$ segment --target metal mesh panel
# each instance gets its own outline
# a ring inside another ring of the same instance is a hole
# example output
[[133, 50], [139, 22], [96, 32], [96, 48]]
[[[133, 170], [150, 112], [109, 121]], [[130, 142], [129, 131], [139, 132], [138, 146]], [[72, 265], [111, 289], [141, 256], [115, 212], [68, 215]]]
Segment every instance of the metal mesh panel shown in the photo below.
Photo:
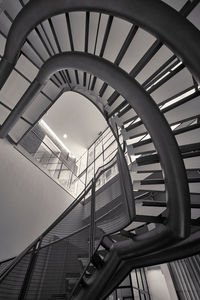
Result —
[[[118, 170], [118, 159], [116, 155], [113, 160], [98, 170], [95, 177], [88, 185], [85, 190], [52, 226], [31, 246], [25, 251], [30, 251], [23, 258], [10, 272], [3, 280], [1, 284], [0, 295], [5, 299], [24, 299], [31, 300], [35, 299], [39, 300], [58, 299], [67, 299], [76, 285], [85, 269], [85, 276], [91, 276], [95, 267], [90, 260], [99, 244], [103, 235], [120, 230], [129, 222], [123, 197], [122, 190], [121, 181]], [[34, 248], [34, 251], [29, 250]]]
[[1, 283], [0, 286], [0, 299], [16, 300], [19, 297], [21, 290], [29, 264], [31, 258], [31, 254], [30, 253], [25, 255], [22, 259], [12, 270]]
[[[90, 251], [89, 247], [90, 237], [90, 228], [89, 226], [74, 235], [56, 242], [57, 236], [54, 237], [54, 243], [51, 244], [40, 249], [37, 255], [37, 259], [31, 276], [27, 292], [26, 293], [26, 299], [29, 300], [36, 299], [40, 300], [55, 299], [66, 299], [70, 294], [85, 268], [88, 264], [90, 259]], [[95, 234], [95, 239], [97, 243], [103, 234], [97, 230]]]
[[13, 257], [12, 259], [10, 259], [0, 263], [0, 273], [1, 275], [3, 271], [11, 264], [12, 264], [12, 263], [14, 259]]
[[[39, 299], [43, 300], [48, 299], [55, 299], [65, 297], [71, 292], [71, 290], [82, 272], [84, 267], [82, 263], [81, 259], [89, 260], [89, 246], [88, 242], [89, 236], [89, 227], [85, 229], [74, 235], [69, 238], [62, 239], [62, 240], [54, 243], [39, 250], [33, 272], [32, 273], [27, 293], [26, 294], [26, 299]], [[53, 239], [55, 242], [57, 239], [57, 235]]]
[[57, 224], [45, 235], [42, 241], [42, 246], [43, 246], [51, 242], [55, 237], [58, 239], [63, 238], [76, 231], [83, 227], [83, 221], [82, 223], [83, 213], [83, 207], [81, 203], [79, 203], [75, 208]]

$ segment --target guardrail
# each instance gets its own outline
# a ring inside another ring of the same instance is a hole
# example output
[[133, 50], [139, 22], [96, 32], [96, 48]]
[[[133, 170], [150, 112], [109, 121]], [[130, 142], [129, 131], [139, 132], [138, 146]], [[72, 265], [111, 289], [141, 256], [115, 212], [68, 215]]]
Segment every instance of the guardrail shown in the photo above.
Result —
[[[51, 280], [48, 276], [50, 271], [46, 271], [54, 265], [55, 274], [50, 276], [61, 276], [65, 263], [77, 265], [77, 261], [83, 264], [88, 264], [97, 250], [96, 243], [106, 235], [121, 229], [130, 223], [130, 216], [127, 209], [127, 200], [124, 194], [125, 187], [123, 187], [124, 182], [119, 174], [118, 169], [121, 159], [118, 151], [111, 161], [105, 165], [99, 168], [94, 177], [88, 184], [79, 196], [52, 225], [7, 266], [0, 275], [0, 296], [6, 291], [7, 298], [14, 291], [15, 295], [21, 299], [25, 299], [28, 295], [32, 295], [39, 290], [41, 295], [46, 292], [45, 284], [51, 286]], [[68, 283], [68, 289], [66, 293], [70, 294], [75, 284], [85, 268], [85, 265], [79, 266], [79, 274], [69, 274]], [[66, 234], [71, 222], [76, 222], [76, 218], [79, 222], [79, 228], [74, 228], [74, 233]], [[112, 197], [113, 191], [117, 186], [118, 192]], [[64, 277], [59, 279], [62, 283], [66, 280]], [[110, 223], [110, 226], [105, 225], [108, 219]], [[65, 273], [68, 273], [66, 265]], [[82, 219], [78, 219], [81, 214]], [[56, 270], [60, 273], [56, 275]], [[56, 269], [59, 265], [59, 271]], [[54, 292], [56, 295], [56, 286]], [[121, 162], [120, 168], [123, 166]]]

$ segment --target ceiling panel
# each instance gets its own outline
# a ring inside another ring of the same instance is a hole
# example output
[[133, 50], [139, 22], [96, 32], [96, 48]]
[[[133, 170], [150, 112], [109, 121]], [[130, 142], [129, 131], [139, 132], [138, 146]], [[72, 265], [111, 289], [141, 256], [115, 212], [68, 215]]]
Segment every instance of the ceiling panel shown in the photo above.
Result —
[[14, 70], [11, 74], [3, 87], [0, 92], [0, 97], [1, 101], [11, 108], [13, 108], [20, 99], [26, 90], [28, 88], [29, 84], [25, 79]]
[[30, 127], [30, 125], [28, 123], [21, 119], [20, 118], [14, 127], [13, 127], [9, 133], [9, 135], [13, 140], [13, 141], [17, 143]]
[[69, 13], [71, 25], [72, 34], [73, 38], [74, 46], [75, 51], [84, 51], [85, 33], [85, 12], [71, 12], [73, 13]]
[[8, 0], [4, 1], [4, 7], [5, 9], [9, 14], [12, 18], [13, 19], [15, 18], [21, 9], [22, 7], [19, 1], [18, 0], [12, 1], [14, 0]]
[[200, 30], [200, 2], [192, 11], [189, 15], [188, 18], [190, 21], [191, 22]]
[[113, 21], [109, 35], [105, 50], [104, 57], [105, 58], [113, 62], [114, 62], [126, 38], [128, 33], [132, 26], [132, 24], [128, 22], [118, 18], [114, 18]]
[[151, 35], [147, 32], [142, 29], [139, 28], [136, 34], [126, 52], [119, 66], [129, 73], [132, 69], [142, 57], [150, 47], [156, 39]]
[[51, 103], [45, 96], [40, 93], [29, 106], [28, 108], [23, 115], [24, 118], [30, 122], [33, 123], [37, 120], [40, 116], [51, 104]]
[[102, 45], [104, 37], [107, 24], [108, 19], [108, 15], [102, 14], [101, 16], [99, 29], [97, 41], [96, 52], [95, 54], [99, 55], [99, 54], [101, 50]]
[[42, 92], [43, 92], [53, 100], [56, 99], [57, 95], [59, 94], [61, 90], [50, 80], [47, 81], [49, 82], [47, 82], [42, 90]]
[[156, 102], [159, 103], [171, 97], [189, 87], [193, 84], [193, 81], [191, 75], [187, 69], [185, 68], [179, 72], [159, 88], [151, 94], [151, 95]]
[[0, 103], [0, 125], [2, 125], [4, 121], [5, 121], [8, 116], [10, 112], [10, 110], [9, 110], [2, 105]]
[[56, 34], [61, 48], [62, 52], [66, 51], [70, 51], [71, 50], [69, 36], [68, 32], [67, 27], [66, 19], [64, 14], [62, 14], [51, 18], [53, 23]]
[[140, 83], [142, 83], [147, 79], [163, 64], [174, 54], [165, 46], [162, 46], [161, 48], [154, 56], [149, 62], [142, 70], [138, 75], [136, 78], [136, 80]]
[[33, 80], [36, 76], [38, 72], [38, 68], [35, 67], [32, 62], [28, 59], [22, 54], [21, 54], [16, 65], [16, 69], [20, 71], [22, 74], [30, 80], [33, 81]]
[[88, 52], [92, 54], [94, 53], [95, 48], [95, 44], [97, 32], [99, 16], [99, 13], [92, 13], [94, 12], [90, 13], [90, 20], [89, 33], [88, 48]]
[[3, 35], [0, 34], [0, 55], [3, 55], [5, 46], [6, 40], [3, 36]]
[[11, 27], [11, 23], [9, 19], [7, 17], [4, 12], [0, 14], [0, 26], [1, 32], [7, 36], [10, 28]]
[[188, 0], [179, 0], [173, 1], [175, 0], [161, 0], [164, 2], [175, 9], [179, 11], [184, 5], [187, 1]]

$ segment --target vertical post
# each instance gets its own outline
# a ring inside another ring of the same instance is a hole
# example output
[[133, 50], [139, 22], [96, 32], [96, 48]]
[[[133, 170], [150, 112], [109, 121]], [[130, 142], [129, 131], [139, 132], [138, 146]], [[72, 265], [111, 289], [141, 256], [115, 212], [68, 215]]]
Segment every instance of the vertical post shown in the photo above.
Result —
[[59, 179], [60, 177], [63, 165], [63, 162], [61, 161], [60, 169], [59, 170], [57, 178]]
[[131, 295], [133, 300], [134, 300], [133, 286], [132, 281], [131, 274], [130, 272], [128, 276], [129, 276], [130, 285]]
[[18, 299], [21, 300], [22, 300], [26, 299], [26, 295], [31, 279], [33, 271], [37, 257], [38, 251], [40, 247], [41, 241], [40, 239], [34, 246], [33, 249], [31, 256], [31, 257], [26, 273], [24, 279], [19, 295]]
[[91, 258], [94, 252], [94, 247], [95, 247], [94, 243], [95, 239], [95, 185], [96, 183], [94, 179], [92, 179], [92, 183], [91, 198], [91, 208], [90, 225], [90, 258]]

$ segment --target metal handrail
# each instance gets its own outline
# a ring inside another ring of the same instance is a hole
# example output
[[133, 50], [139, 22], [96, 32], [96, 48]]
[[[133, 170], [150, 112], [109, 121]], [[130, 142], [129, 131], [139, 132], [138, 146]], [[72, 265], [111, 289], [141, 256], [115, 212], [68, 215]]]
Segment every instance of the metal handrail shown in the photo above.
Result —
[[[124, 153], [122, 149], [118, 139], [118, 135], [115, 132], [112, 126], [111, 127], [112, 132], [115, 137], [116, 140], [118, 144], [118, 151], [115, 157], [117, 156], [118, 157], [120, 162], [122, 163], [122, 159], [127, 166], [126, 161], [124, 155]], [[82, 273], [82, 274], [74, 287], [70, 295], [69, 300], [73, 296], [76, 291], [86, 272], [91, 263], [91, 260], [89, 260], [88, 264], [87, 264]], [[93, 253], [94, 256], [97, 252], [103, 240], [106, 236], [109, 236], [109, 234], [104, 234], [100, 240], [98, 244]], [[126, 183], [126, 186], [131, 184], [131, 186], [132, 186], [131, 182], [127, 182], [129, 183]], [[125, 197], [127, 202], [128, 198], [128, 197]], [[122, 180], [123, 185], [125, 184], [124, 180], [123, 182]], [[120, 153], [122, 155], [119, 155], [119, 151]], [[105, 215], [109, 213], [108, 211]], [[117, 232], [120, 230], [118, 229], [116, 232]], [[101, 172], [100, 173], [98, 177], [100, 176]], [[131, 222], [131, 218], [130, 216], [130, 220]], [[128, 167], [127, 170], [125, 171], [128, 171]], [[112, 234], [115, 233], [114, 231]], [[130, 206], [128, 205], [127, 205], [128, 207]], [[122, 167], [123, 169], [123, 164]], [[125, 189], [126, 191], [126, 188]]]
[[[119, 153], [119, 148], [118, 151], [114, 156], [111, 161], [110, 161], [106, 164], [98, 168], [97, 172], [96, 172], [94, 177], [87, 185], [84, 190], [79, 196], [51, 226], [46, 230], [18, 256], [17, 256], [8, 268], [4, 269], [4, 270], [0, 277], [0, 282], [3, 280], [24, 257], [26, 255], [33, 252], [33, 247], [35, 247], [39, 242], [40, 246], [38, 249], [38, 251], [43, 248], [45, 248], [59, 242], [64, 239], [68, 238], [75, 235], [85, 229], [89, 227], [91, 224], [89, 224], [83, 227], [69, 235], [43, 246], [41, 246], [42, 241], [45, 236], [65, 217], [76, 207], [92, 188], [93, 189], [95, 190], [95, 186], [97, 181], [101, 175], [109, 169], [113, 167], [117, 162], [118, 161]], [[100, 241], [94, 251], [91, 252], [91, 255], [94, 255], [98, 249], [102, 241], [108, 234], [103, 234], [103, 235]], [[97, 219], [94, 218], [95, 222], [103, 218], [109, 213], [113, 210], [110, 210], [104, 214]], [[90, 262], [89, 260], [89, 263], [82, 274], [78, 282], [79, 282], [84, 275]], [[95, 193], [94, 196], [95, 198]]]
[[[75, 285], [70, 295], [69, 300], [71, 299], [71, 298], [74, 294], [78, 288], [78, 287], [84, 276], [87, 270], [91, 263], [91, 260], [89, 260], [88, 264], [87, 264], [82, 273], [79, 279]], [[100, 240], [93, 254], [95, 255], [95, 254], [98, 250], [98, 249], [100, 246], [103, 240], [106, 236], [110, 236], [105, 234], [104, 234]]]
[[7, 262], [16, 258], [16, 256], [13, 256], [13, 257], [0, 261], [0, 265]]
[[[13, 262], [6, 268], [3, 271], [0, 275], [0, 282], [2, 282], [2, 281], [23, 258], [33, 247], [36, 244], [44, 238], [56, 225], [74, 209], [81, 201], [85, 197], [92, 187], [93, 183], [95, 186], [97, 180], [101, 174], [105, 171], [111, 167], [106, 165], [110, 163], [111, 162], [109, 162], [104, 165], [98, 168], [97, 172], [95, 174], [99, 173], [95, 178], [94, 183], [93, 179], [87, 184], [85, 188], [77, 198], [52, 224], [37, 238], [23, 251], [17, 256], [15, 257]], [[117, 153], [113, 158], [112, 160], [117, 158], [116, 157]], [[107, 169], [103, 169], [105, 166], [107, 166], [106, 168]], [[102, 169], [104, 170], [100, 171], [99, 170], [101, 169]], [[115, 164], [114, 162], [111, 166]], [[77, 233], [76, 231], [74, 234]], [[79, 229], [82, 230], [82, 229], [83, 228]]]
[[54, 227], [66, 216], [77, 206], [88, 192], [90, 189], [90, 187], [87, 187], [91, 184], [89, 183], [85, 189], [73, 203], [58, 217], [58, 219], [53, 222], [41, 235], [37, 238], [23, 251], [18, 255], [10, 266], [4, 270], [0, 276], [0, 283], [8, 274], [22, 259], [32, 248], [36, 243], [37, 243]]

